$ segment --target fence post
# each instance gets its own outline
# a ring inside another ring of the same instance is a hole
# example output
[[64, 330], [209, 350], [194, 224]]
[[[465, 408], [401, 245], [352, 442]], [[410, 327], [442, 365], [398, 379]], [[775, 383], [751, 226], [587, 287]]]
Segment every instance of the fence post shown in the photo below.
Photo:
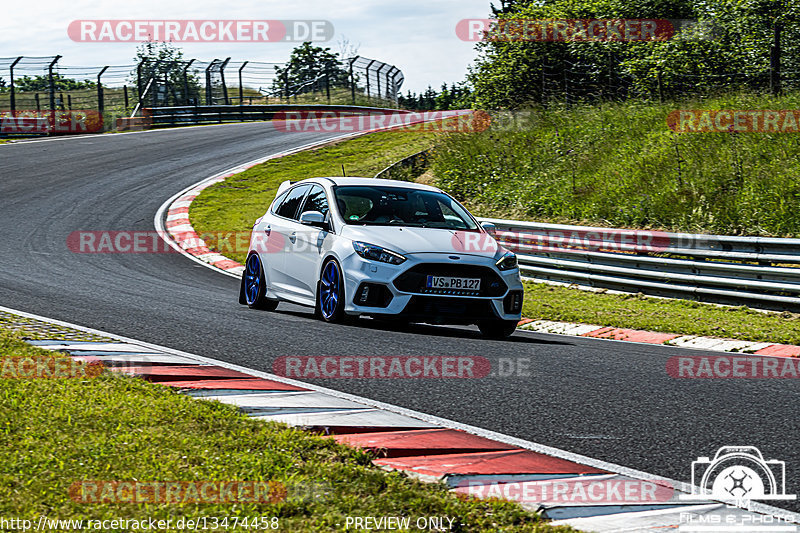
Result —
[[229, 101], [227, 88], [224, 75], [224, 70], [231, 58], [232, 57], [228, 57], [220, 66], [220, 73], [223, 91], [224, 105], [229, 105]]
[[662, 72], [660, 68], [656, 71], [657, 85], [659, 98], [659, 102], [662, 103], [664, 102], [664, 92], [663, 87]]
[[355, 60], [359, 57], [357, 56], [349, 60], [349, 75], [351, 91], [352, 103], [354, 105], [356, 104], [355, 87], [353, 68], [353, 64]]
[[367, 65], [365, 68], [366, 78], [366, 87], [367, 97], [369, 98], [371, 97], [370, 88], [370, 69], [373, 63], [375, 63], [375, 60], [371, 60]]
[[158, 72], [160, 67], [161, 60], [157, 60], [154, 65], [151, 76], [151, 85], [150, 83], [151, 91], [151, 107], [153, 108], [157, 107], [158, 76]]
[[109, 67], [105, 65], [97, 75], [97, 86], [98, 106], [98, 110], [101, 117], [104, 113], [104, 93], [101, 81], [101, 77], [106, 71]]
[[[124, 101], [124, 105], [127, 115], [127, 111], [129, 106], [129, 98], [128, 89], [127, 85], [124, 85], [123, 88]], [[71, 110], [71, 105], [70, 108]]]
[[147, 59], [143, 59], [137, 66], [137, 99], [140, 103], [143, 97], [142, 92], [142, 72], [143, 66]]
[[285, 69], [283, 74], [284, 82], [284, 88], [286, 100], [286, 104], [291, 104], [290, 95], [289, 79], [288, 64]]
[[242, 72], [245, 67], [250, 61], [244, 61], [238, 70], [239, 92], [239, 106], [243, 105], [243, 89]]
[[34, 97], [37, 111], [40, 111], [41, 109], [40, 104], [40, 100], [39, 93], [38, 92], [34, 94]]
[[49, 65], [48, 67], [49, 89], [49, 100], [50, 110], [54, 112], [55, 110], [55, 85], [53, 75], [53, 69], [58, 60], [63, 56], [57, 55]]
[[326, 90], [327, 102], [330, 106], [331, 103], [330, 84], [330, 72], [331, 68], [330, 62], [326, 62], [325, 69], [325, 80]]
[[392, 75], [392, 88], [394, 97], [393, 99], [396, 105], [399, 103], [399, 87], [397, 81], [397, 76], [402, 73], [399, 69], [395, 68], [396, 72]]
[[775, 23], [773, 29], [773, 44], [770, 51], [770, 87], [773, 95], [778, 95], [781, 91], [781, 64], [780, 60], [781, 56], [781, 39], [782, 23]]
[[387, 72], [386, 75], [386, 84], [385, 82], [386, 90], [386, 97], [393, 100], [393, 98], [390, 94], [390, 75], [392, 71], [395, 67], [392, 66]]
[[68, 93], [67, 98], [67, 105], [69, 110], [71, 111], [72, 109], [72, 103], [71, 94]]
[[382, 98], [381, 89], [381, 72], [383, 68], [385, 65], [383, 62], [379, 68], [378, 68], [376, 72], [377, 90], [377, 96], [378, 98]]
[[[188, 80], [188, 70], [195, 61], [195, 59], [191, 59], [185, 66], [182, 73], [184, 89], [184, 93], [185, 97], [184, 100], [186, 105], [190, 105], [190, 96]], [[198, 101], [196, 105], [200, 103]]]
[[13, 71], [14, 67], [22, 60], [24, 56], [18, 56], [9, 68], [10, 74], [10, 107], [12, 112], [16, 111], [15, 96], [14, 74]]
[[213, 98], [211, 86], [211, 78], [210, 71], [215, 64], [219, 59], [214, 59], [205, 70], [206, 84], [206, 100], [205, 105], [213, 105]]

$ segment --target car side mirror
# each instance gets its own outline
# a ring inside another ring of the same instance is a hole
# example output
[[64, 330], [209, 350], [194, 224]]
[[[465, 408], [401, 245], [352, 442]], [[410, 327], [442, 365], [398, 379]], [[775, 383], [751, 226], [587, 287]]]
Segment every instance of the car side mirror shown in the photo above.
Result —
[[328, 229], [328, 224], [325, 220], [325, 215], [318, 211], [308, 211], [301, 214], [300, 219], [300, 223], [304, 225], [312, 226], [317, 227], [324, 229]]
[[481, 222], [481, 227], [488, 233], [492, 235], [496, 234], [496, 225], [492, 223], [488, 222]]

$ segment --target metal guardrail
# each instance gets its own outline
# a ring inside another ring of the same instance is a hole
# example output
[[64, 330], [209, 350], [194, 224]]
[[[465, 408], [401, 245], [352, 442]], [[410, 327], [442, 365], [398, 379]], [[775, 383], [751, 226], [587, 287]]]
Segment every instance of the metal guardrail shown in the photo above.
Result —
[[517, 253], [523, 276], [533, 279], [613, 289], [622, 291], [701, 300], [782, 310], [800, 310], [800, 268], [780, 265], [800, 265], [800, 239], [726, 236], [562, 225], [487, 218], [479, 220], [496, 224], [498, 242]]
[[290, 105], [278, 104], [276, 105], [225, 105], [203, 106], [187, 106], [144, 108], [142, 111], [148, 127], [167, 127], [179, 125], [206, 124], [253, 121], [262, 121], [273, 120], [278, 113], [302, 111], [322, 113], [335, 113], [340, 116], [351, 115], [382, 115], [398, 113], [410, 113], [406, 111], [373, 107], [345, 105]]

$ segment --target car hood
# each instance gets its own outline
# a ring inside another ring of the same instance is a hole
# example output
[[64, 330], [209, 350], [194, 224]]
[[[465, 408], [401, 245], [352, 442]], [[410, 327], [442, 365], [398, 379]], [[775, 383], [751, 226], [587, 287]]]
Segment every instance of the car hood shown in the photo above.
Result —
[[[387, 226], [367, 226], [345, 225], [341, 232], [342, 236], [352, 240], [378, 245], [403, 254], [434, 253], [451, 253], [492, 258], [498, 256], [498, 245], [488, 234], [480, 233], [478, 238], [474, 232], [469, 232], [443, 229]], [[472, 245], [465, 242], [471, 235], [474, 240]], [[474, 245], [475, 241], [482, 244]]]

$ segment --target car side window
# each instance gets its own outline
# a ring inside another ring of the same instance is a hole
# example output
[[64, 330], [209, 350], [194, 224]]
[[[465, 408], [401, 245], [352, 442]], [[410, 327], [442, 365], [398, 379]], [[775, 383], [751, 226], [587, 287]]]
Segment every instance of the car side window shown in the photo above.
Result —
[[309, 185], [301, 185], [289, 190], [288, 193], [283, 201], [276, 210], [275, 214], [278, 216], [289, 219], [296, 219], [299, 206], [309, 188]]
[[307, 196], [303, 207], [300, 214], [310, 211], [317, 211], [321, 213], [325, 216], [327, 216], [329, 210], [327, 197], [324, 188], [319, 185], [312, 185], [312, 188]]
[[283, 192], [273, 201], [271, 210], [269, 211], [273, 214], [277, 214], [277, 212], [282, 203], [289, 191], [288, 190]]

